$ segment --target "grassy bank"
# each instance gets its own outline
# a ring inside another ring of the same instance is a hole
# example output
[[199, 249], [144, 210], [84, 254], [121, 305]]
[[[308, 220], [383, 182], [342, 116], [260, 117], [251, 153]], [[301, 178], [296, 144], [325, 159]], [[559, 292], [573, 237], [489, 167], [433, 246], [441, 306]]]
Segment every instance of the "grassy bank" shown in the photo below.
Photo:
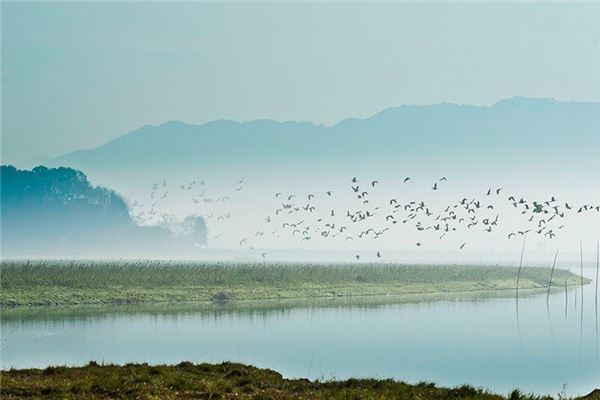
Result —
[[[155, 316], [192, 315], [204, 314], [213, 316], [218, 315], [238, 315], [263, 317], [267, 314], [274, 313], [279, 313], [299, 308], [334, 308], [338, 309], [351, 308], [361, 308], [365, 310], [376, 309], [396, 304], [412, 304], [442, 301], [477, 301], [514, 296], [514, 289], [507, 290], [462, 292], [450, 292], [385, 296], [374, 295], [370, 296], [301, 298], [235, 301], [225, 304], [217, 304], [210, 302], [199, 302], [119, 304], [90, 304], [51, 306], [31, 306], [3, 307], [1, 311], [2, 322], [23, 322], [39, 320], [52, 321], [62, 321], [94, 317], [138, 315], [142, 314]], [[523, 290], [520, 295], [524, 297], [532, 295], [544, 294], [546, 289]]]
[[[0, 303], [5, 306], [42, 305], [115, 304], [199, 302], [227, 303], [233, 301], [269, 299], [303, 299], [332, 297], [373, 296], [444, 293], [505, 292], [510, 295], [516, 284], [517, 268], [494, 266], [458, 266], [371, 264], [259, 264], [157, 262], [134, 262], [32, 261], [28, 262], [2, 261], [1, 266], [1, 284]], [[520, 288], [531, 289], [547, 287], [550, 270], [545, 268], [522, 268]], [[580, 277], [565, 270], [555, 270], [553, 282], [558, 287], [580, 285]]]
[[[342, 381], [312, 382], [305, 379], [285, 379], [277, 372], [239, 364], [225, 363], [217, 365], [205, 364], [195, 365], [187, 362], [172, 366], [150, 366], [146, 364], [130, 364], [123, 366], [101, 366], [94, 363], [79, 368], [53, 367], [45, 369], [12, 370], [1, 372], [3, 399], [85, 398], [90, 399], [253, 399], [317, 399], [419, 399], [438, 400], [453, 399], [509, 400], [545, 399], [534, 395], [524, 395], [517, 391], [505, 396], [494, 394], [467, 386], [452, 388], [437, 388], [434, 384], [423, 383], [412, 385], [391, 380], [353, 379]], [[588, 399], [599, 398], [591, 395]]]

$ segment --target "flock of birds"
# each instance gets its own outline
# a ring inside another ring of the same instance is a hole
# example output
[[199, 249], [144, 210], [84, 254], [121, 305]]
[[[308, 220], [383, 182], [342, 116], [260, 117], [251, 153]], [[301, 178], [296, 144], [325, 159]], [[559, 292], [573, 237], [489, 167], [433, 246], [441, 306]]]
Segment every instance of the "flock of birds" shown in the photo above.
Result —
[[[435, 207], [422, 200], [403, 201], [398, 197], [387, 198], [385, 202], [377, 201], [372, 194], [379, 188], [379, 180], [360, 181], [356, 176], [348, 180], [347, 193], [337, 193], [332, 190], [304, 194], [276, 192], [271, 199], [273, 208], [253, 234], [239, 239], [239, 247], [254, 248], [253, 240], [269, 236], [276, 239], [286, 236], [301, 243], [319, 240], [342, 240], [347, 243], [369, 239], [378, 239], [389, 234], [398, 226], [412, 227], [416, 232], [433, 231], [440, 241], [461, 231], [479, 231], [483, 234], [494, 232], [500, 225], [502, 202], [520, 214], [526, 225], [507, 234], [507, 240], [533, 233], [550, 239], [554, 238], [559, 230], [564, 229], [563, 220], [568, 213], [600, 213], [600, 205], [586, 204], [575, 206], [560, 201], [553, 196], [548, 199], [530, 200], [514, 195], [504, 195], [504, 189], [500, 187], [490, 188], [482, 192], [480, 198], [461, 198], [442, 207]], [[191, 205], [204, 207], [201, 214], [209, 225], [209, 231], [217, 227], [218, 223], [232, 218], [232, 211], [222, 211], [223, 205], [244, 189], [244, 179], [239, 179], [226, 195], [208, 197], [204, 180], [198, 180], [176, 185], [176, 191], [189, 194]], [[153, 184], [149, 197], [151, 204], [148, 208], [136, 201], [131, 204], [133, 209], [144, 208], [133, 215], [142, 223], [151, 224], [160, 221], [172, 221], [175, 217], [166, 213], [159, 213], [160, 204], [170, 195], [169, 184], [164, 180]], [[431, 191], [436, 192], [449, 181], [446, 177], [441, 177], [430, 185]], [[399, 184], [407, 186], [413, 182], [409, 176], [400, 180]], [[208, 243], [219, 238], [221, 234], [213, 234], [208, 237]], [[423, 240], [414, 240], [414, 246], [419, 247], [424, 245]], [[458, 250], [464, 249], [468, 242], [457, 243]], [[382, 257], [381, 251], [376, 251], [375, 257]], [[215, 211], [215, 205], [220, 205], [221, 212]], [[341, 204], [345, 204], [343, 209], [336, 209]], [[355, 259], [360, 260], [358, 253]]]
[[[157, 182], [152, 185], [148, 198], [150, 203], [146, 205], [141, 202], [136, 200], [130, 204], [135, 220], [142, 225], [149, 225], [158, 224], [167, 225], [177, 219], [174, 215], [164, 212], [158, 212], [166, 202], [170, 192], [168, 183], [163, 178], [162, 182]], [[193, 205], [211, 206], [217, 204], [224, 204], [231, 200], [231, 195], [223, 195], [216, 197], [209, 197], [206, 193], [206, 186], [204, 178], [176, 185], [176, 191], [186, 194], [191, 193], [191, 201]], [[231, 218], [231, 211], [224, 212], [216, 215], [215, 211], [201, 213], [204, 219], [209, 220], [223, 221]], [[234, 189], [235, 193], [243, 190], [244, 179], [239, 179]], [[218, 235], [211, 238], [215, 239], [219, 237]], [[179, 198], [182, 195], [174, 195]], [[200, 192], [196, 191], [200, 188]]]

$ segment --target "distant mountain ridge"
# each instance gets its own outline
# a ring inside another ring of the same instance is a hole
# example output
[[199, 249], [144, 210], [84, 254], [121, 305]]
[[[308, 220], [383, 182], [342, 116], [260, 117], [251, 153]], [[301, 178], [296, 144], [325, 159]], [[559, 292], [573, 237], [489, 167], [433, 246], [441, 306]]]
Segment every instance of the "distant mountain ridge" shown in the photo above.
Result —
[[507, 167], [523, 162], [543, 163], [558, 156], [583, 169], [600, 167], [596, 154], [600, 148], [600, 103], [572, 102], [517, 97], [500, 101], [490, 107], [469, 105], [443, 104], [424, 106], [401, 106], [385, 110], [365, 119], [349, 118], [329, 127], [308, 122], [279, 122], [271, 120], [258, 120], [243, 122], [221, 120], [195, 125], [173, 120], [158, 126], [145, 126], [93, 149], [76, 151], [51, 160], [48, 165], [64, 165], [81, 169], [92, 175], [115, 173], [109, 171], [130, 171], [154, 169], [195, 168], [206, 170], [244, 168], [296, 168], [300, 167], [333, 168], [351, 163], [363, 168], [412, 164], [416, 165], [426, 160], [429, 165], [439, 164], [469, 167], [475, 164], [482, 168], [503, 165]]

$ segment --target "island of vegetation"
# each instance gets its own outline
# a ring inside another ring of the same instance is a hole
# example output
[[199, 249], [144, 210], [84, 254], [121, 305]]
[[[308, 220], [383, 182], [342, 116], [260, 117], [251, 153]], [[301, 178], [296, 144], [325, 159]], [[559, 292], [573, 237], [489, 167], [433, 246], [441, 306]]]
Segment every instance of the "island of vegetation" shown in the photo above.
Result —
[[[1, 283], [0, 302], [2, 306], [81, 305], [141, 304], [198, 302], [222, 304], [252, 300], [312, 299], [377, 296], [424, 296], [430, 299], [433, 294], [448, 294], [482, 296], [492, 293], [499, 296], [513, 296], [519, 268], [496, 266], [366, 264], [244, 263], [214, 263], [147, 261], [1, 261]], [[550, 268], [526, 267], [520, 273], [520, 289], [546, 290], [550, 281]], [[582, 284], [581, 277], [568, 271], [556, 269], [553, 275], [552, 286], [558, 289]]]

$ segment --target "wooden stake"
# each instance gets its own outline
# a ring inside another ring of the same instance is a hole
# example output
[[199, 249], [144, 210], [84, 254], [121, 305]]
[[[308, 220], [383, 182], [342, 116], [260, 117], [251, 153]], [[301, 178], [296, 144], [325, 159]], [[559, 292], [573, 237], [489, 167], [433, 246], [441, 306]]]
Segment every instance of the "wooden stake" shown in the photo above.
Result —
[[596, 310], [598, 307], [598, 270], [600, 270], [600, 241], [596, 241]]
[[517, 281], [516, 288], [516, 300], [518, 306], [519, 292], [519, 288], [520, 278], [522, 266], [524, 252], [526, 240], [526, 235], [525, 233], [521, 252], [520, 261], [518, 271]]
[[581, 292], [581, 306], [583, 311], [583, 300], [584, 300], [583, 296], [584, 276], [584, 272], [583, 274], [584, 269], [583, 260], [582, 245], [582, 241], [580, 241], [580, 272]]
[[568, 305], [568, 296], [567, 281], [564, 282], [565, 294], [565, 323], [567, 319]]
[[551, 271], [549, 283], [548, 287], [547, 298], [547, 303], [548, 303], [551, 289], [553, 276], [559, 251], [558, 249], [557, 249], [553, 263], [553, 265]]

